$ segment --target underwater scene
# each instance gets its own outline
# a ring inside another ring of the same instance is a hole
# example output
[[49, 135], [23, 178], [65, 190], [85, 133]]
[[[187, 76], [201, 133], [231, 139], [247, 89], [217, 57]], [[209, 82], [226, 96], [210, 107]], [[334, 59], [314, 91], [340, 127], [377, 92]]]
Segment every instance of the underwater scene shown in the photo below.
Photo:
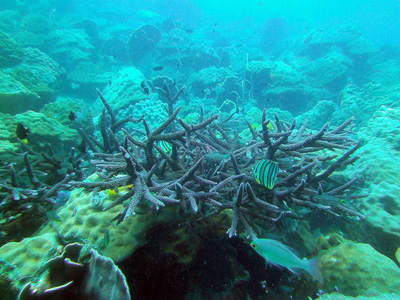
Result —
[[163, 0], [0, 0], [0, 300], [26, 299], [85, 300], [287, 300], [396, 300], [400, 297], [400, 1], [396, 0]]

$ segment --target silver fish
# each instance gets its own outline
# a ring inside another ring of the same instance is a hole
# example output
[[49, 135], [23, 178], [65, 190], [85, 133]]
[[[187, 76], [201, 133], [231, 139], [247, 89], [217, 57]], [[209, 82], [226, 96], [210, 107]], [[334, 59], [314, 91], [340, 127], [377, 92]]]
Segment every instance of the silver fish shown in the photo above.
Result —
[[285, 267], [289, 269], [302, 269], [306, 271], [310, 274], [320, 282], [322, 283], [323, 279], [318, 267], [319, 263], [319, 258], [317, 257], [309, 260], [300, 258], [287, 246], [275, 240], [271, 239], [264, 239], [266, 238], [259, 239], [255, 238], [251, 243], [251, 245], [257, 253], [266, 259], [269, 263]]

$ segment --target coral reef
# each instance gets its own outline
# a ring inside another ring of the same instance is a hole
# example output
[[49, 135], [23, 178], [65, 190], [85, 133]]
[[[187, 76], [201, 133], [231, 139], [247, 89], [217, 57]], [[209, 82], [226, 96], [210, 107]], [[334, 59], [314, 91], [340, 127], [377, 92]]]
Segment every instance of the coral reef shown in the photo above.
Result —
[[21, 47], [16, 43], [14, 39], [12, 39], [9, 35], [5, 33], [0, 31], [0, 38], [1, 42], [0, 49], [0, 68], [6, 68], [14, 66], [22, 62], [22, 61], [24, 54]]
[[[400, 209], [398, 181], [400, 121], [399, 49], [374, 45], [373, 37], [349, 24], [316, 27], [274, 16], [261, 21], [257, 16], [271, 4], [267, 1], [254, 3], [251, 17], [238, 20], [205, 14], [204, 24], [197, 19], [202, 9], [186, 1], [159, 2], [153, 9], [154, 1], [135, 5], [128, 1], [88, 1], [49, 1], [5, 0], [0, 6], [0, 299], [14, 297], [20, 289], [20, 299], [205, 299], [339, 299], [352, 296], [398, 297], [387, 293], [398, 291], [399, 269], [395, 260], [400, 242], [398, 223]], [[249, 238], [273, 238], [298, 252], [299, 257], [310, 259], [318, 255], [325, 282], [320, 284], [307, 274], [276, 267], [268, 263], [249, 246]], [[378, 12], [363, 19], [364, 27]], [[20, 134], [21, 125], [28, 134]]]
[[351, 296], [365, 295], [377, 293], [390, 293], [399, 291], [400, 281], [400, 270], [393, 261], [378, 252], [368, 244], [349, 242], [345, 242], [328, 250], [322, 255], [320, 264], [322, 273], [324, 278], [324, 287], [331, 287], [336, 286], [340, 293]]
[[[117, 196], [122, 196], [126, 194], [129, 188], [127, 187], [122, 187], [118, 190], [118, 194], [112, 190], [104, 191], [95, 191], [91, 193], [86, 193], [81, 189], [77, 189], [73, 191], [66, 205], [61, 208], [57, 211], [58, 219], [53, 221], [49, 226], [42, 229], [41, 232], [52, 232], [55, 230], [65, 240], [69, 242], [79, 241], [100, 250], [109, 257], [118, 262], [126, 258], [145, 242], [145, 236], [147, 231], [151, 228], [159, 224], [165, 223], [172, 219], [173, 211], [164, 211], [160, 214], [153, 214], [143, 208], [133, 217], [118, 226], [110, 223], [123, 207], [122, 205], [117, 205], [103, 213], [103, 208], [111, 205]], [[104, 182], [100, 178], [91, 178], [90, 182]], [[165, 215], [169, 213], [172, 217], [165, 220]]]

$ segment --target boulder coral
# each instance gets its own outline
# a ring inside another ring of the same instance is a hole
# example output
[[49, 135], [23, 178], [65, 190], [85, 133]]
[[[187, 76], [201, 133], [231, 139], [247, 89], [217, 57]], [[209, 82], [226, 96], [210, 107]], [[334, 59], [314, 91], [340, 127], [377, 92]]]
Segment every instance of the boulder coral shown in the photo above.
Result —
[[400, 269], [392, 260], [376, 251], [373, 247], [367, 244], [357, 243], [348, 241], [341, 244], [328, 250], [321, 256], [320, 263], [320, 267], [324, 280], [323, 287], [330, 289], [336, 286], [340, 293], [350, 296], [368, 295], [368, 293], [384, 293], [397, 292], [400, 288]]

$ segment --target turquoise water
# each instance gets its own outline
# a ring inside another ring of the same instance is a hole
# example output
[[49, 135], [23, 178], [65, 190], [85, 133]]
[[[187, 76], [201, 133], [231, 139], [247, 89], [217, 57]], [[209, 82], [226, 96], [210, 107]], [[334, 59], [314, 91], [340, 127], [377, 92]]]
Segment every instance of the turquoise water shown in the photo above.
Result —
[[400, 189], [399, 184], [400, 100], [399, 1], [152, 1], [49, 1], [3, 0], [0, 4], [0, 299], [296, 299], [400, 299]]

